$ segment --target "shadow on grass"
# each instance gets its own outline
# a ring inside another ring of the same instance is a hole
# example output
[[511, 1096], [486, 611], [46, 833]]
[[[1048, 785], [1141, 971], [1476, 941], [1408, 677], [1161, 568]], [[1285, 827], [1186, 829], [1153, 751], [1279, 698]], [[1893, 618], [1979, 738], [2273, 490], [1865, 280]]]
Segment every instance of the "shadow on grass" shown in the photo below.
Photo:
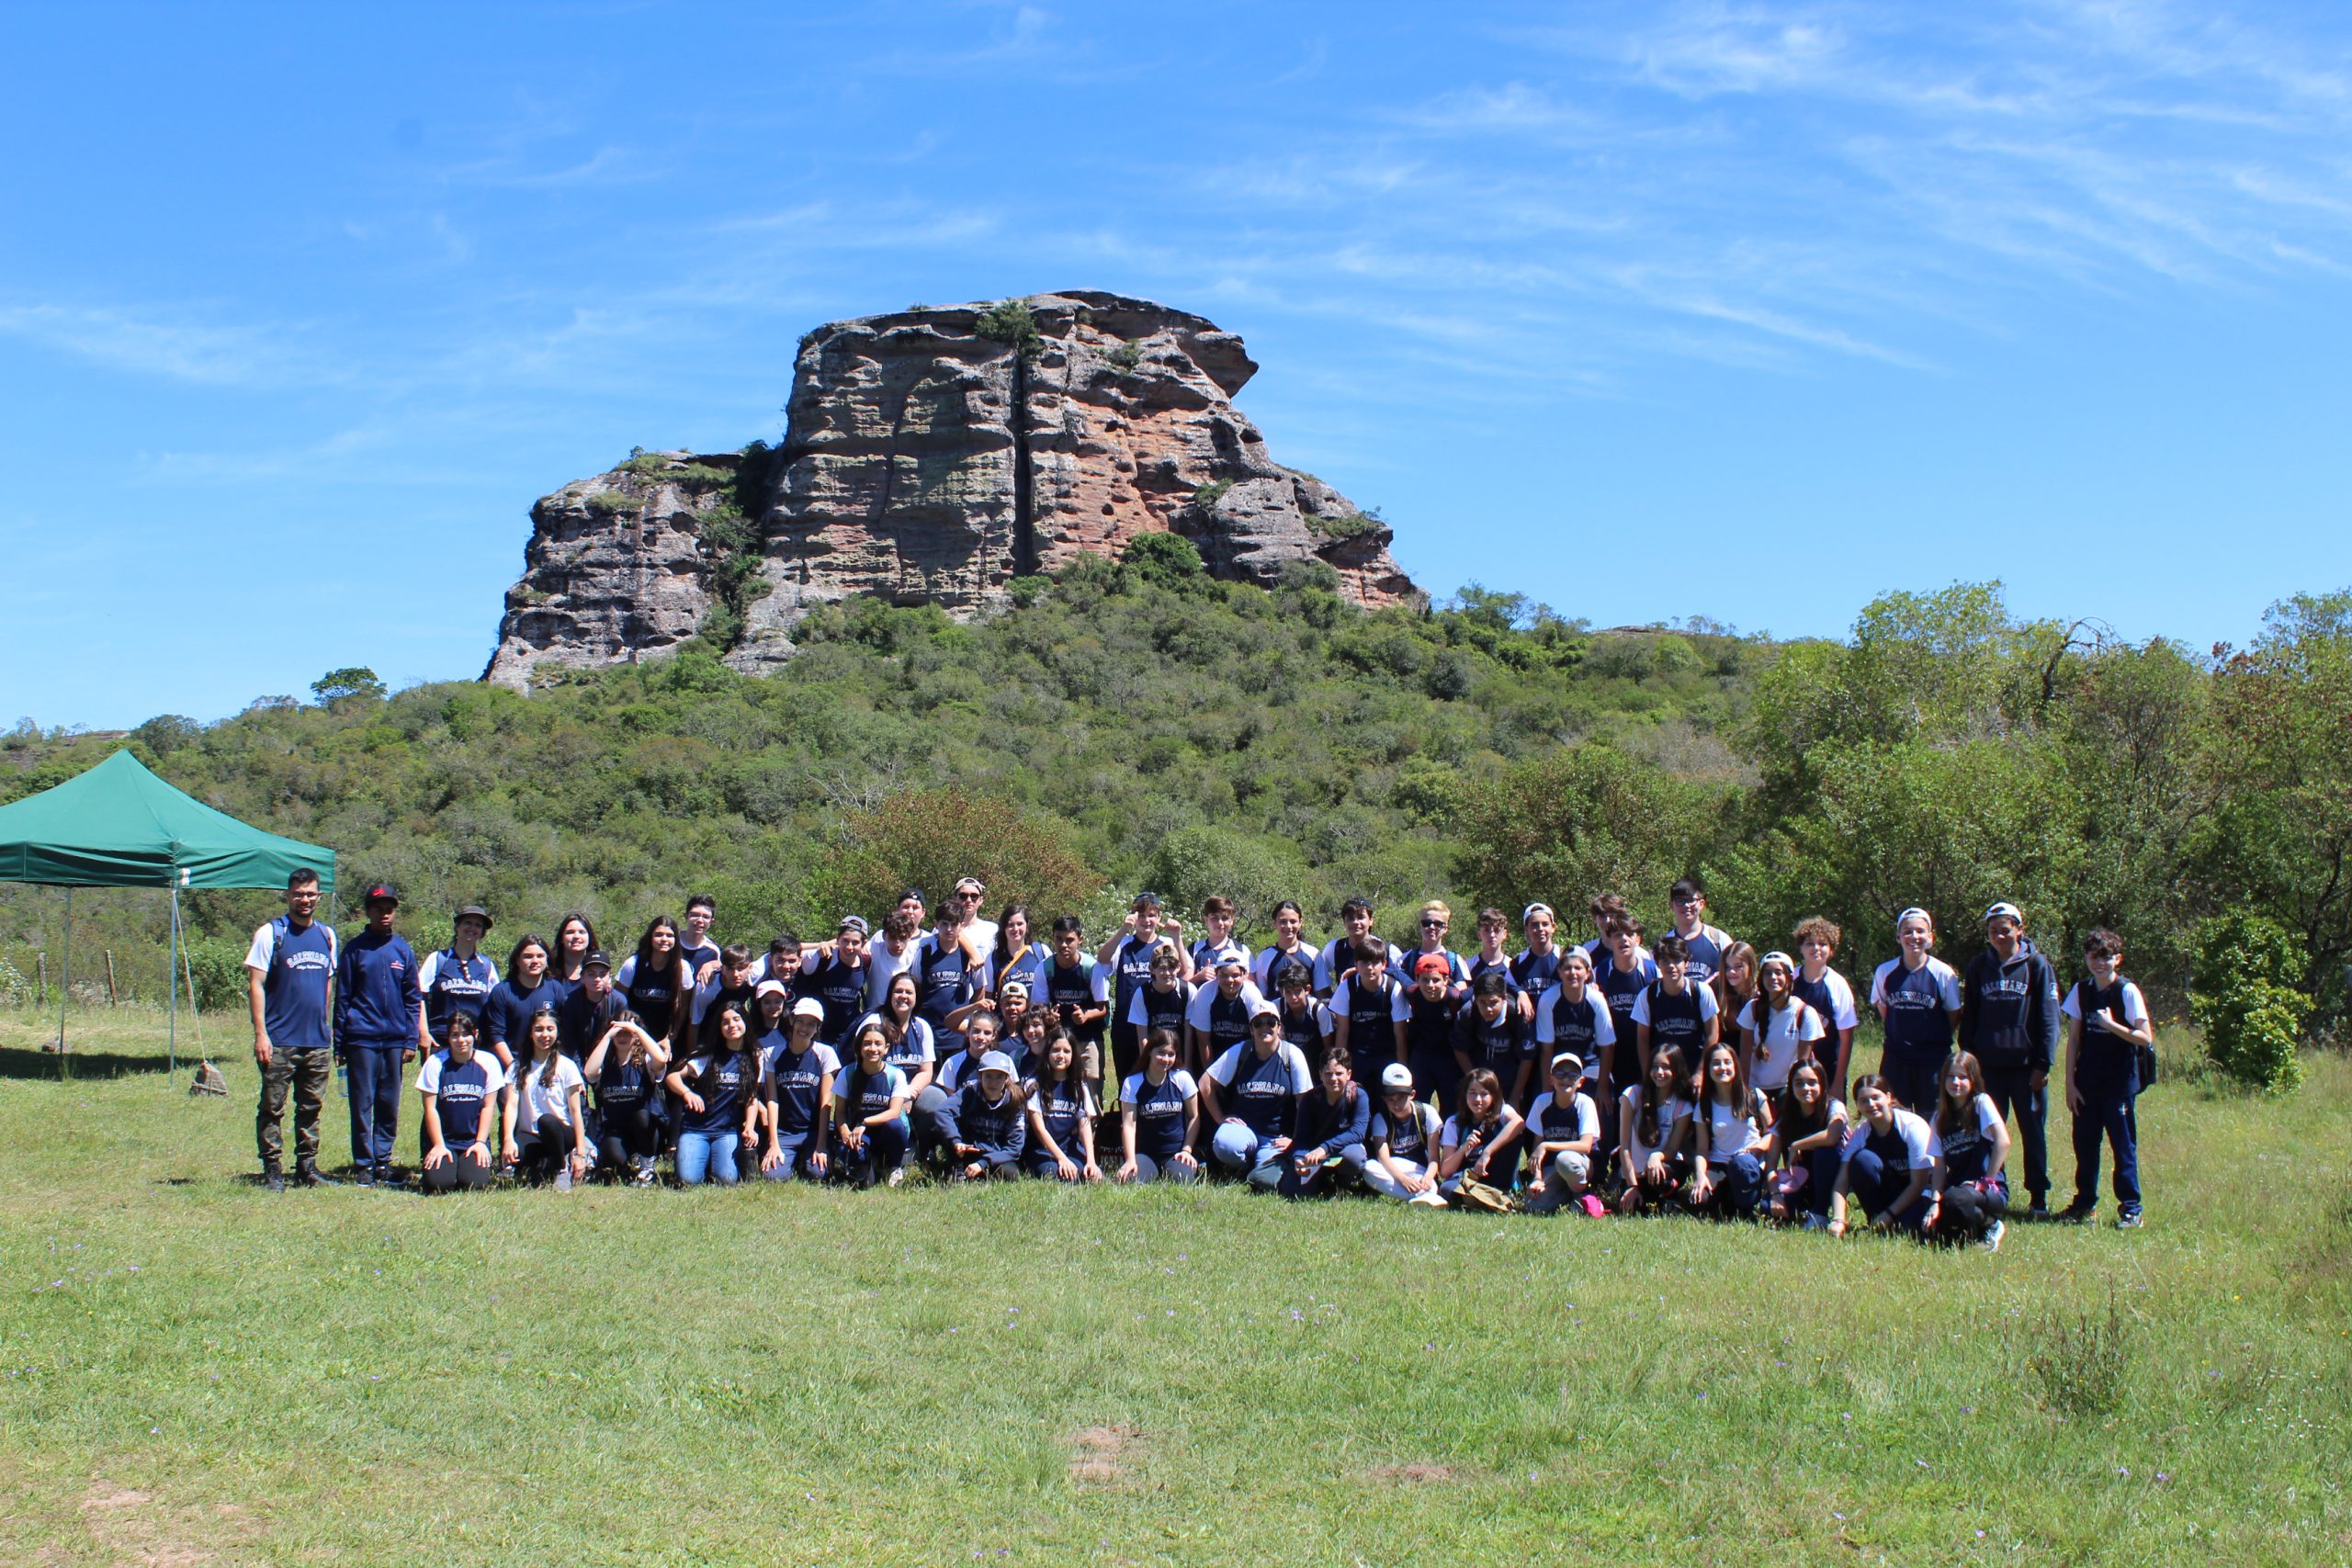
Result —
[[170, 1060], [164, 1054], [131, 1055], [102, 1051], [73, 1051], [62, 1054], [18, 1048], [0, 1048], [0, 1079], [58, 1080], [63, 1078], [105, 1078], [170, 1072]]

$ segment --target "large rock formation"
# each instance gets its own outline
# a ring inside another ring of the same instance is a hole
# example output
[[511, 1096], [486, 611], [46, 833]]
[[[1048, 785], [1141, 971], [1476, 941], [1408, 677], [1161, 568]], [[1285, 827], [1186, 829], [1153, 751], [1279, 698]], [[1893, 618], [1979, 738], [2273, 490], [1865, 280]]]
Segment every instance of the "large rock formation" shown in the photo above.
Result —
[[536, 665], [598, 665], [658, 653], [695, 632], [708, 615], [738, 668], [766, 669], [792, 654], [791, 629], [812, 605], [860, 592], [940, 604], [960, 616], [1001, 601], [1012, 577], [1056, 570], [1083, 553], [1118, 554], [1139, 534], [1171, 530], [1191, 539], [1216, 576], [1271, 584], [1292, 561], [1327, 562], [1347, 597], [1372, 607], [1419, 597], [1388, 551], [1390, 529], [1319, 479], [1272, 462], [1258, 430], [1230, 401], [1256, 369], [1238, 337], [1196, 316], [1123, 296], [1079, 290], [1001, 305], [924, 308], [823, 326], [801, 340], [783, 447], [743, 468], [741, 455], [642, 454], [615, 471], [568, 486], [537, 503], [525, 577], [512, 591], [487, 679], [526, 686]]

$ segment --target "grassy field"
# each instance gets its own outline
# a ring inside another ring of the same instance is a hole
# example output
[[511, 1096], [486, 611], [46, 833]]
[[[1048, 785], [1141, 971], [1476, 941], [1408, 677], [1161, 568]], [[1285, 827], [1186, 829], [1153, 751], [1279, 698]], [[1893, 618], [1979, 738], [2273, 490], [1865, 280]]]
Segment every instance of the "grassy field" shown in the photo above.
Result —
[[[2143, 1100], [2148, 1229], [2013, 1227], [2000, 1255], [1672, 1222], [1485, 1219], [1358, 1201], [1294, 1207], [1234, 1190], [599, 1190], [424, 1199], [347, 1188], [274, 1198], [251, 1184], [253, 1065], [226, 1052], [231, 1099], [193, 1100], [162, 1072], [160, 1020], [127, 1011], [76, 1022], [82, 1076], [59, 1082], [28, 1016], [0, 1017], [0, 1563], [725, 1563], [1043, 1562], [1398, 1563], [1429, 1562], [2341, 1563], [2352, 1559], [2346, 1413], [2352, 1392], [2352, 1068], [2317, 1058], [2302, 1096], [2281, 1106], [2176, 1079]], [[340, 1099], [329, 1102], [326, 1153], [347, 1154]]]

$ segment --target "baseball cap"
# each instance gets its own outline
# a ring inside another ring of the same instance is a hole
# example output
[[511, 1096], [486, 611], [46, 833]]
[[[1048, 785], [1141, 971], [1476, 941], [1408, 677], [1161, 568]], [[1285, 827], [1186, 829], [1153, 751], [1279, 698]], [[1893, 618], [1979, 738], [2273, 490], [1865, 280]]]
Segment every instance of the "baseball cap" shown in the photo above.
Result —
[[1550, 1066], [1555, 1069], [1567, 1067], [1571, 1076], [1581, 1077], [1584, 1066], [1582, 1058], [1573, 1052], [1560, 1052], [1552, 1056]]
[[399, 897], [390, 884], [379, 882], [369, 886], [363, 896], [363, 907], [380, 902], [388, 902], [396, 906], [401, 902]]
[[1414, 1087], [1413, 1076], [1408, 1066], [1404, 1064], [1392, 1062], [1383, 1068], [1380, 1080], [1383, 1090], [1401, 1090], [1410, 1092]]
[[453, 916], [453, 923], [470, 918], [481, 919], [486, 932], [492, 924], [489, 912], [481, 905], [469, 904], [457, 908]]
[[1141, 908], [1147, 907], [1158, 908], [1164, 907], [1161, 898], [1156, 892], [1146, 890], [1137, 893], [1130, 905], [1132, 908]]
[[1522, 912], [1522, 921], [1540, 912], [1556, 919], [1555, 911], [1548, 904], [1538, 901], [1528, 905]]
[[896, 902], [904, 902], [910, 899], [922, 903], [928, 902], [920, 887], [910, 886], [902, 890]]
[[1252, 1023], [1261, 1019], [1272, 1019], [1279, 1021], [1282, 1010], [1275, 1004], [1261, 998], [1250, 1010], [1250, 1019]]
[[821, 1021], [825, 1015], [824, 1006], [818, 998], [803, 997], [797, 1001], [792, 1010], [792, 1017], [810, 1017]]
[[854, 931], [862, 936], [870, 934], [870, 926], [865, 918], [854, 914], [842, 916], [837, 925], [837, 931]]
[[755, 998], [773, 994], [781, 996], [789, 995], [788, 988], [780, 981], [774, 979], [766, 979], [759, 983], [754, 991]]
[[592, 968], [602, 968], [609, 971], [613, 966], [609, 958], [602, 950], [592, 950], [583, 956], [582, 966], [583, 971]]
[[1451, 965], [1444, 956], [1433, 953], [1423, 955], [1415, 961], [1414, 972], [1417, 976], [1427, 974], [1451, 974]]
[[1984, 919], [1986, 924], [1996, 919], [2007, 918], [2023, 925], [2023, 913], [2017, 905], [2005, 901], [1999, 901], [1993, 904], [1984, 913]]
[[980, 1061], [979, 1069], [982, 1073], [1000, 1072], [1010, 1075], [1015, 1071], [1011, 1056], [1002, 1051], [991, 1050], [984, 1054]]

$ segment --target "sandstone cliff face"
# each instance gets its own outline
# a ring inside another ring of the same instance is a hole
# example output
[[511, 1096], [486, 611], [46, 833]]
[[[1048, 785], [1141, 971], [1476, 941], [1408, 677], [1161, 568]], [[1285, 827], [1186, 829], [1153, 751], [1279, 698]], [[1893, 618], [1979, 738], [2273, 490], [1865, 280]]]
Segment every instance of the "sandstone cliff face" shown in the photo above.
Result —
[[[791, 629], [811, 606], [864, 592], [967, 615], [1001, 601], [1012, 577], [1055, 570], [1084, 553], [1118, 554], [1141, 533], [1172, 530], [1191, 539], [1216, 576], [1272, 584], [1291, 561], [1321, 560], [1336, 570], [1343, 594], [1370, 607], [1418, 599], [1419, 592], [1387, 552], [1391, 531], [1329, 485], [1272, 461], [1259, 430], [1230, 401], [1257, 368], [1238, 338], [1200, 317], [1118, 295], [1080, 291], [1029, 298], [1024, 311], [972, 305], [920, 309], [823, 326], [802, 340], [783, 444], [752, 501], [766, 593], [751, 604], [729, 661], [747, 670], [770, 669], [792, 654]], [[703, 542], [721, 500], [657, 473], [617, 472], [570, 486], [538, 503], [524, 581], [514, 591], [488, 678], [523, 685], [537, 663], [598, 664], [664, 649], [689, 634], [712, 602], [715, 555]], [[677, 455], [676, 471], [719, 470], [729, 460]]]

